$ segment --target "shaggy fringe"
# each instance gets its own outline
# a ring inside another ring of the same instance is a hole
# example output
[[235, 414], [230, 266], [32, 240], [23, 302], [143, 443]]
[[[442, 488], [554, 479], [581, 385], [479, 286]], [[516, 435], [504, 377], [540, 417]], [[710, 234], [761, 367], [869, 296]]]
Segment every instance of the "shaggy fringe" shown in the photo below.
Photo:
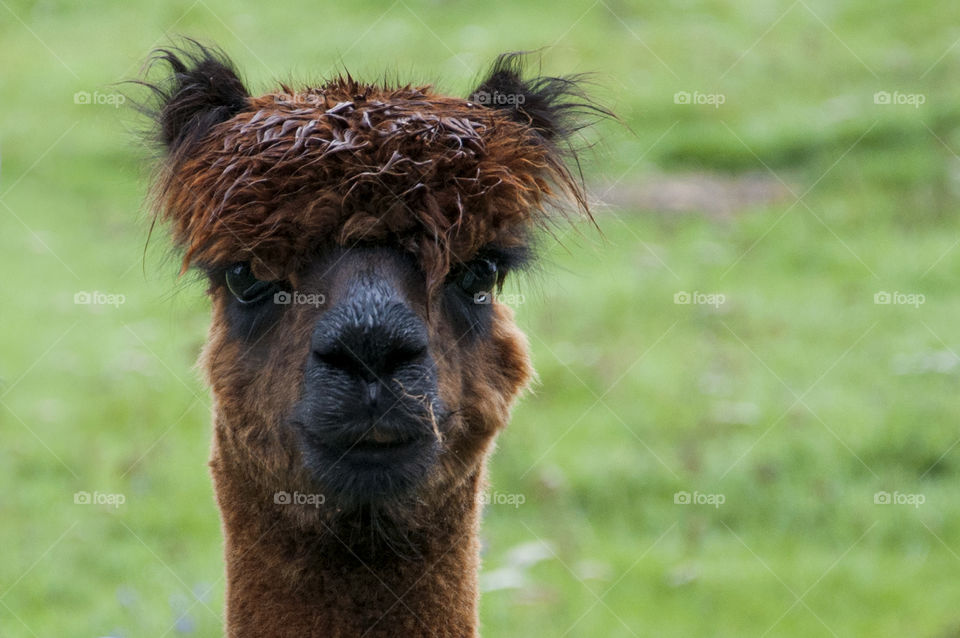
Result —
[[509, 248], [528, 244], [533, 227], [550, 229], [552, 221], [575, 213], [592, 221], [571, 136], [596, 118], [611, 114], [588, 99], [580, 88], [584, 76], [523, 78], [523, 53], [501, 55], [477, 90], [522, 95], [522, 104], [505, 108], [437, 95], [430, 86], [375, 86], [341, 75], [318, 87], [295, 90], [285, 85], [261, 97], [251, 98], [228, 58], [220, 51], [189, 40], [185, 46], [159, 49], [146, 71], [163, 65], [170, 73], [157, 83], [141, 80], [154, 97], [147, 111], [157, 124], [155, 138], [167, 150], [152, 192], [156, 218], [170, 223], [175, 241], [183, 250], [182, 270], [247, 261], [265, 278], [281, 280], [301, 267], [324, 245], [351, 246], [361, 242], [392, 243], [414, 253], [426, 275], [429, 290], [438, 287], [454, 265], [468, 262], [482, 247], [493, 244]]

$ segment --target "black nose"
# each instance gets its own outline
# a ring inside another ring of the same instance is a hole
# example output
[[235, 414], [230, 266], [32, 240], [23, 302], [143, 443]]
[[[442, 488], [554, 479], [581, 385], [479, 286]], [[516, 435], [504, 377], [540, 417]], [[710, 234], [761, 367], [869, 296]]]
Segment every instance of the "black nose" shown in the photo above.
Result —
[[374, 401], [382, 383], [390, 381], [399, 370], [422, 363], [427, 356], [428, 344], [426, 329], [422, 321], [401, 301], [380, 286], [374, 284], [353, 290], [351, 295], [323, 316], [316, 325], [312, 337], [312, 354], [316, 362], [367, 383], [367, 399]]
[[317, 318], [313, 329], [300, 400], [291, 416], [291, 423], [300, 436], [305, 464], [326, 491], [336, 494], [343, 504], [373, 502], [411, 491], [422, 482], [437, 458], [441, 433], [449, 413], [439, 395], [436, 365], [428, 349], [428, 327], [395, 283], [404, 281], [399, 277], [405, 262], [383, 252], [357, 251], [345, 256], [338, 268], [349, 268], [349, 280], [336, 280], [330, 288], [331, 306]]

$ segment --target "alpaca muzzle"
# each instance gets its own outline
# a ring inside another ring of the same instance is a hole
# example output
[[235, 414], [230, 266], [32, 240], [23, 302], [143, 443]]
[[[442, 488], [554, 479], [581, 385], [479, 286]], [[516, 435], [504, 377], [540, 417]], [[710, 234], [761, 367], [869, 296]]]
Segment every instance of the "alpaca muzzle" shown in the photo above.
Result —
[[303, 454], [315, 479], [328, 491], [333, 490], [345, 503], [368, 502], [414, 489], [433, 466], [439, 443], [437, 421], [445, 413], [438, 395], [436, 368], [429, 349], [427, 328], [387, 279], [367, 270], [355, 274], [335, 304], [316, 320], [305, 372], [303, 390], [294, 421], [302, 442]]

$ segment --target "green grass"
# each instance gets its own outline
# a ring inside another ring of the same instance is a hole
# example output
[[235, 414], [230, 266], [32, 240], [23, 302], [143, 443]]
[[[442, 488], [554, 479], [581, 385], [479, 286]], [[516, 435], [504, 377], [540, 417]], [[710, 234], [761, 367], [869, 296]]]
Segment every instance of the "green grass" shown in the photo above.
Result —
[[[0, 2], [0, 150], [0, 265], [0, 381], [0, 636], [220, 636], [223, 588], [220, 532], [207, 470], [210, 400], [193, 366], [208, 322], [202, 284], [179, 283], [160, 234], [143, 256], [148, 220], [141, 201], [148, 173], [130, 109], [73, 103], [76, 91], [113, 93], [112, 83], [135, 75], [152, 44], [180, 32], [221, 43], [260, 90], [277, 78], [323, 76], [341, 64], [358, 76], [396, 75], [433, 82], [462, 95], [498, 51], [544, 47], [545, 72], [597, 71], [598, 93], [632, 129], [603, 124], [587, 172], [599, 190], [658, 171], [776, 172], [803, 200], [754, 207], [729, 219], [622, 209], [597, 213], [605, 240], [587, 231], [548, 248], [544, 275], [519, 282], [518, 320], [530, 335], [540, 383], [520, 404], [491, 464], [492, 484], [500, 494], [524, 495], [524, 504], [488, 506], [483, 530], [485, 583], [521, 582], [483, 595], [481, 614], [485, 636], [957, 636], [960, 556], [959, 339], [956, 332], [960, 180], [960, 49], [955, 47], [960, 6], [941, 0], [914, 7], [892, 2], [624, 2], [544, 4], [440, 2], [357, 3], [75, 2]], [[74, 505], [79, 490], [124, 494], [119, 508]], [[724, 94], [720, 108], [674, 104], [677, 91]], [[78, 290], [123, 294], [118, 307], [74, 305]], [[921, 107], [874, 104], [877, 90], [925, 95]], [[921, 306], [874, 304], [879, 291], [923, 294]], [[720, 306], [674, 304], [680, 291], [723, 294]], [[878, 491], [924, 496], [921, 506], [874, 504]], [[674, 504], [681, 491], [724, 497], [721, 506]]]

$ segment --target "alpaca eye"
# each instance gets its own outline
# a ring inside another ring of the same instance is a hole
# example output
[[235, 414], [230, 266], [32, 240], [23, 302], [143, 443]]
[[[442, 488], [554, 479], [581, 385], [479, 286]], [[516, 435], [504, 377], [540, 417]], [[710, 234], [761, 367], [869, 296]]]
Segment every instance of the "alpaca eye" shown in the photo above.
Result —
[[[495, 261], [488, 259], [479, 259], [468, 264], [460, 275], [457, 284], [463, 291], [472, 297], [479, 295], [490, 295], [497, 282], [498, 276], [498, 267]], [[481, 303], [488, 303], [490, 299], [484, 299]]]
[[252, 273], [248, 263], [237, 263], [226, 270], [225, 278], [227, 286], [233, 295], [242, 303], [252, 303], [261, 299], [271, 292], [275, 286], [273, 282], [259, 280]]

